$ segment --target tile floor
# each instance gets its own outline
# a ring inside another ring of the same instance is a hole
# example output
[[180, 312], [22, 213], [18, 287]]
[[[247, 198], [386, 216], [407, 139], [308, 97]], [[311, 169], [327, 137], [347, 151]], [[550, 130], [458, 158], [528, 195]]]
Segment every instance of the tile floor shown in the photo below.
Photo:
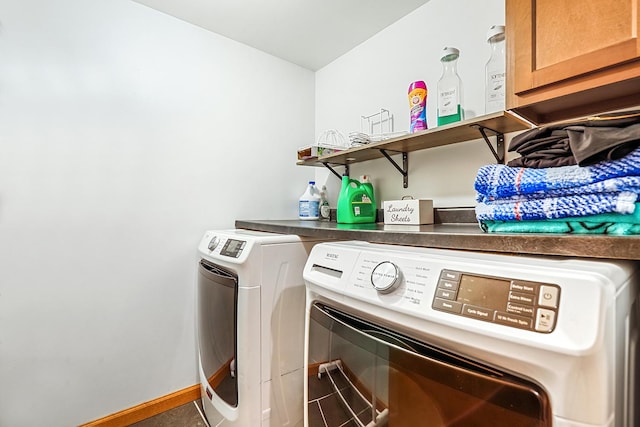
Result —
[[209, 427], [203, 415], [201, 401], [197, 400], [175, 408], [142, 421], [132, 424], [131, 427]]
[[[309, 376], [309, 427], [357, 427], [358, 425], [339, 399], [331, 384], [329, 378], [325, 375], [320, 379], [316, 376]], [[203, 414], [202, 404], [199, 399], [142, 421], [133, 424], [129, 427], [209, 427]], [[363, 402], [360, 397], [353, 389], [351, 385], [340, 376], [334, 376], [335, 380], [339, 389], [351, 407], [365, 425], [372, 420], [367, 402]]]

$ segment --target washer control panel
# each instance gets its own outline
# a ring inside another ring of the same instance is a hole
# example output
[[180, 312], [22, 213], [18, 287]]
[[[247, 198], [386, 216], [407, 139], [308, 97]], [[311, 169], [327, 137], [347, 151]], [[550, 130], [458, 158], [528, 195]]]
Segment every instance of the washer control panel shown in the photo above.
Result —
[[208, 251], [207, 255], [219, 255], [223, 257], [240, 258], [240, 257], [247, 246], [247, 241], [238, 239], [231, 238], [227, 236], [207, 233], [204, 238], [202, 244], [205, 245]]
[[246, 241], [234, 239], [227, 239], [224, 244], [220, 252], [221, 255], [235, 258], [239, 257], [246, 245]]
[[433, 309], [467, 317], [518, 328], [543, 333], [549, 333], [554, 330], [558, 314], [560, 294], [560, 287], [554, 284], [526, 281], [496, 277], [476, 275], [454, 270], [445, 269], [441, 270], [432, 304]]

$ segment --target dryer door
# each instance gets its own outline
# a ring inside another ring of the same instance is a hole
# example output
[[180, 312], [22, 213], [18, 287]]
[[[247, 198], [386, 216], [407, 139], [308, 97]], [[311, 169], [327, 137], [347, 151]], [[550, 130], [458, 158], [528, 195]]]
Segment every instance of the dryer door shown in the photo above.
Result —
[[311, 309], [309, 337], [310, 354], [324, 354], [328, 358], [322, 363], [308, 366], [318, 366], [318, 376], [309, 376], [308, 385], [309, 405], [308, 409], [309, 425], [313, 425], [313, 418], [318, 416], [331, 421], [328, 427], [335, 427], [343, 425], [403, 427], [427, 426], [432, 427], [494, 427], [498, 426], [539, 427], [552, 425], [550, 408], [547, 396], [543, 389], [531, 381], [508, 374], [474, 361], [432, 346], [326, 305], [315, 303]]
[[237, 332], [237, 313], [238, 279], [237, 275], [217, 265], [202, 259], [199, 265], [199, 272], [197, 286], [197, 304], [198, 342], [201, 367], [207, 379], [208, 384], [203, 384], [210, 400], [213, 392], [234, 408], [238, 406], [238, 388], [236, 372]]

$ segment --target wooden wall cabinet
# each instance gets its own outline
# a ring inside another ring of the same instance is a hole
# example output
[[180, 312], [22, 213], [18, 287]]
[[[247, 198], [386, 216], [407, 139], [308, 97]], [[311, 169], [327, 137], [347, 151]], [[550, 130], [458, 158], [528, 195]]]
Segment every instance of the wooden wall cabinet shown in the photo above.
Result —
[[534, 123], [547, 123], [640, 105], [640, 39], [637, 32], [640, 27], [640, 0], [506, 0], [507, 80], [507, 109], [511, 109]]

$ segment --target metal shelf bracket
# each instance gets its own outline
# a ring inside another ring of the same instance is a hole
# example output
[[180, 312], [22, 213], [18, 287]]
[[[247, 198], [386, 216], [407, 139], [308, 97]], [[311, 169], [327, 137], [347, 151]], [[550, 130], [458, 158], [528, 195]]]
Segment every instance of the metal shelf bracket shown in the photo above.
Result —
[[[338, 173], [333, 167], [332, 165], [327, 162], [322, 162], [323, 165], [328, 169], [337, 177], [341, 180], [343, 175]], [[345, 168], [344, 173], [345, 175], [349, 176], [349, 164], [345, 164], [344, 167]]]
[[[504, 134], [487, 127], [477, 124], [471, 126], [478, 129], [482, 137], [486, 143], [497, 162], [501, 164], [504, 163], [505, 156], [504, 139]], [[496, 149], [494, 149], [488, 136], [487, 131], [492, 132], [496, 137]]]
[[403, 178], [403, 188], [408, 188], [408, 153], [402, 151], [402, 160], [403, 166], [401, 167], [393, 160], [386, 150], [381, 149], [379, 150], [388, 161], [402, 174]]

